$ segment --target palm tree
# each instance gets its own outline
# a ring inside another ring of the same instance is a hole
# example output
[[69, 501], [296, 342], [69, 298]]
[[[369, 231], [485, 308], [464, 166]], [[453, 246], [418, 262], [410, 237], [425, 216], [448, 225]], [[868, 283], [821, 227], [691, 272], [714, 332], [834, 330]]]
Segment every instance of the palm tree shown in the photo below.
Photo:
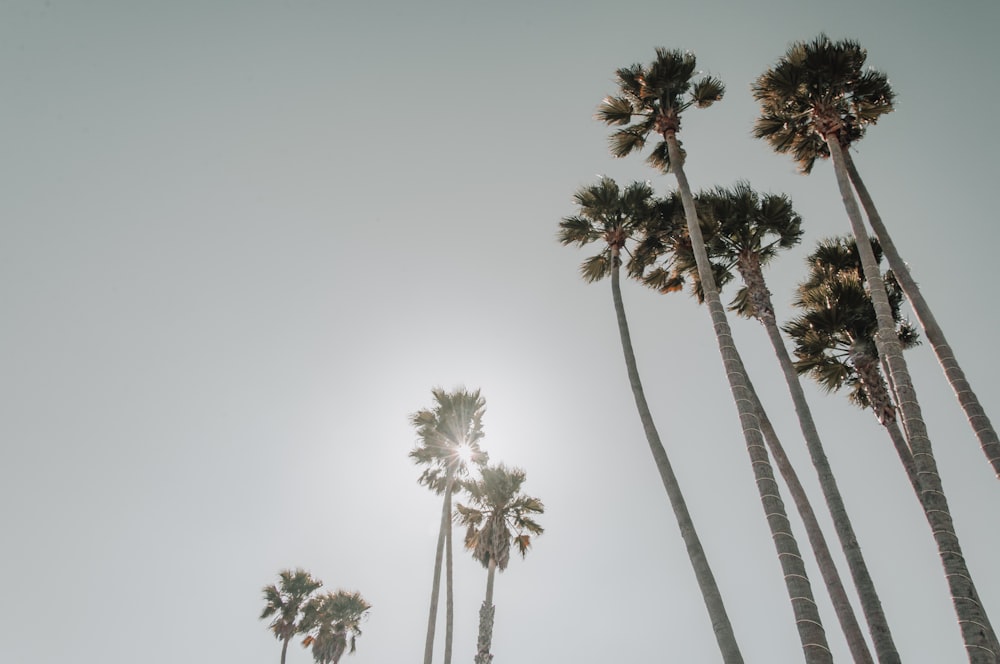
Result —
[[[707, 231], [707, 245], [717, 282], [730, 282], [733, 270], [738, 272], [743, 282], [730, 309], [761, 322], [767, 333], [785, 377], [808, 449], [861, 600], [880, 662], [900, 662], [883, 610], [824, 450], [798, 377], [776, 321], [771, 295], [763, 275], [763, 267], [775, 258], [779, 250], [796, 246], [801, 236], [801, 219], [786, 196], [773, 194], [760, 195], [745, 181], [730, 188], [717, 188], [697, 195], [699, 215]], [[871, 657], [810, 502], [761, 408], [764, 436], [800, 513], [839, 619], [856, 662], [870, 661]], [[674, 282], [679, 284], [687, 273], [691, 273], [695, 294], [702, 300], [703, 294], [688, 242], [674, 240], [674, 253], [665, 255], [674, 268], [669, 272], [660, 266], [648, 272], [646, 281], [663, 288], [656, 273], [673, 273]], [[646, 264], [636, 267], [644, 272], [655, 255], [662, 257], [665, 246], [660, 228], [647, 229], [647, 244], [652, 246], [643, 256]]]
[[859, 173], [850, 152], [845, 146], [844, 157], [849, 177], [856, 191], [874, 232], [882, 247], [887, 261], [905, 295], [910, 303], [923, 331], [941, 366], [980, 443], [982, 449], [998, 478], [1000, 478], [1000, 438], [967, 380], [944, 333], [899, 252], [880, 216], [872, 198]]
[[610, 275], [613, 302], [630, 386], [649, 447], [669, 500], [704, 600], [723, 659], [726, 664], [740, 664], [743, 660], [719, 590], [671, 464], [661, 441], [650, 411], [640, 379], [622, 298], [620, 284], [621, 254], [630, 238], [654, 211], [651, 205], [652, 191], [648, 184], [634, 183], [622, 191], [612, 179], [604, 178], [597, 184], [582, 188], [574, 195], [579, 211], [577, 215], [564, 218], [560, 223], [559, 239], [562, 244], [584, 246], [593, 242], [604, 243], [600, 253], [584, 261], [581, 267], [582, 277], [590, 283]]
[[762, 438], [758, 413], [753, 401], [750, 381], [733, 341], [725, 311], [721, 303], [698, 219], [694, 201], [683, 167], [684, 154], [677, 138], [682, 112], [691, 106], [706, 107], [723, 97], [724, 85], [717, 79], [706, 76], [694, 82], [696, 60], [693, 54], [659, 48], [654, 61], [646, 67], [638, 64], [616, 71], [620, 95], [607, 97], [597, 110], [597, 117], [608, 124], [624, 127], [612, 133], [610, 144], [612, 154], [620, 157], [643, 148], [651, 131], [663, 137], [646, 160], [653, 165], [676, 176], [691, 243], [726, 373], [739, 415], [748, 452], [766, 517], [777, 551], [807, 662], [832, 662], [831, 655], [803, 562], [791, 530]]
[[453, 599], [452, 520], [452, 495], [456, 479], [466, 474], [468, 462], [485, 463], [487, 456], [480, 448], [480, 442], [483, 437], [482, 418], [485, 411], [485, 401], [478, 390], [472, 391], [461, 388], [449, 393], [440, 388], [433, 388], [432, 393], [435, 402], [432, 408], [422, 409], [411, 416], [411, 424], [416, 428], [419, 442], [409, 454], [416, 464], [426, 466], [418, 481], [444, 497], [436, 555], [424, 658], [424, 664], [431, 664], [441, 577], [442, 557], [446, 552], [446, 624], [444, 662], [450, 664], [452, 651], [454, 603]]
[[372, 606], [357, 592], [339, 591], [312, 598], [305, 608], [303, 622], [305, 630], [311, 632], [302, 642], [303, 647], [311, 647], [316, 664], [337, 664], [345, 652], [354, 653], [356, 648], [356, 637], [361, 636], [360, 623]]
[[859, 253], [878, 325], [875, 341], [880, 356], [888, 367], [890, 380], [898, 396], [899, 410], [920, 480], [922, 505], [934, 535], [950, 588], [968, 656], [972, 662], [995, 662], [1000, 653], [997, 637], [982, 606], [967, 599], [978, 596], [957, 537], [917, 397], [896, 331], [890, 301], [851, 187], [842, 146], [862, 137], [867, 127], [892, 110], [893, 92], [884, 73], [864, 68], [867, 52], [856, 42], [848, 40], [833, 42], [822, 34], [811, 42], [794, 42], [776, 65], [762, 74], [753, 84], [753, 94], [761, 104], [761, 115], [754, 127], [755, 137], [766, 139], [777, 152], [792, 152], [803, 168], [824, 152], [821, 143], [829, 154]]
[[467, 527], [465, 544], [475, 558], [488, 570], [486, 593], [480, 612], [480, 621], [475, 664], [488, 664], [494, 659], [490, 652], [495, 610], [493, 595], [495, 573], [506, 569], [509, 562], [511, 544], [515, 543], [519, 552], [524, 558], [531, 543], [531, 536], [543, 534], [543, 529], [532, 517], [545, 511], [541, 500], [520, 493], [525, 477], [524, 471], [517, 468], [509, 469], [501, 464], [482, 468], [481, 480], [463, 482], [463, 487], [469, 494], [470, 507], [458, 503], [456, 520]]
[[262, 590], [266, 605], [260, 616], [261, 620], [274, 616], [269, 628], [282, 643], [280, 664], [285, 664], [287, 647], [294, 635], [303, 631], [300, 618], [306, 604], [314, 592], [322, 586], [322, 582], [313, 578], [309, 573], [301, 569], [283, 570], [279, 573], [280, 581], [278, 585], [267, 585]]
[[[878, 327], [870, 296], [866, 290], [855, 241], [847, 238], [836, 238], [821, 242], [807, 260], [810, 270], [808, 278], [800, 284], [794, 305], [804, 312], [783, 327], [795, 344], [796, 372], [807, 374], [826, 390], [835, 391], [847, 387], [849, 400], [863, 409], [870, 409], [889, 435], [918, 497], [920, 490], [911, 450], [897, 420], [897, 409], [883, 372], [875, 340]], [[900, 308], [902, 296], [890, 273], [885, 278], [896, 323], [895, 333], [904, 349], [919, 343], [915, 329], [906, 321], [901, 320]], [[882, 257], [877, 243], [872, 243], [877, 259]]]

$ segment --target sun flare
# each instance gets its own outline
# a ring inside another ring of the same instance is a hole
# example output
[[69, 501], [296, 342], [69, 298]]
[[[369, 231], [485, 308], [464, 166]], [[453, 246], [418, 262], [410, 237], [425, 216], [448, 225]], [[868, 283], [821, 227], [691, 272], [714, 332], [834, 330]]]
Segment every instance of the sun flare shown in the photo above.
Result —
[[455, 451], [456, 455], [461, 462], [467, 465], [472, 462], [474, 454], [472, 447], [464, 443], [458, 446]]

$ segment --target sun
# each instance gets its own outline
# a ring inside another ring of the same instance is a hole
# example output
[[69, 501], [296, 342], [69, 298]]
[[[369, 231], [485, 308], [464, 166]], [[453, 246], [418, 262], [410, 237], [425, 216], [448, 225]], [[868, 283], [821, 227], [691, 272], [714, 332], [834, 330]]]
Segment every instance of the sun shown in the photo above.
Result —
[[471, 463], [474, 456], [474, 451], [472, 447], [466, 443], [462, 443], [454, 450], [457, 457], [463, 464], [467, 465]]

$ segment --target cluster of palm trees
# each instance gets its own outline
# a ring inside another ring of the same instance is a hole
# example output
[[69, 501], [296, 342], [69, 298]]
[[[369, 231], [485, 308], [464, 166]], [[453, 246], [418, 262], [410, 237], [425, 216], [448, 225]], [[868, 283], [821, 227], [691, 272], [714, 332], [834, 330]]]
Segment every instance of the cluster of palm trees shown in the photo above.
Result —
[[296, 635], [305, 635], [302, 643], [303, 647], [309, 647], [317, 664], [337, 664], [346, 652], [355, 652], [356, 637], [361, 635], [360, 623], [366, 616], [371, 606], [359, 593], [341, 590], [319, 594], [323, 583], [305, 570], [298, 568], [294, 570], [282, 570], [279, 574], [279, 583], [265, 586], [262, 592], [266, 603], [260, 619], [272, 618], [269, 628], [282, 645], [280, 662], [285, 664], [288, 645]]
[[[480, 446], [484, 433], [482, 420], [487, 406], [480, 392], [459, 388], [450, 392], [437, 388], [432, 390], [434, 405], [413, 414], [410, 421], [417, 431], [418, 443], [409, 454], [416, 464], [425, 467], [418, 481], [443, 497], [441, 522], [437, 544], [424, 657], [424, 664], [430, 664], [433, 657], [443, 558], [445, 562], [446, 605], [444, 663], [451, 663], [454, 613], [452, 540], [452, 522], [466, 526], [465, 544], [474, 558], [487, 569], [486, 597], [481, 605], [475, 664], [489, 664], [492, 660], [491, 648], [494, 614], [493, 595], [495, 572], [507, 569], [512, 544], [522, 556], [526, 556], [532, 537], [544, 531], [534, 518], [545, 511], [541, 500], [522, 494], [521, 488], [526, 478], [525, 471], [500, 464], [488, 465], [488, 456]], [[456, 495], [467, 498], [467, 504], [451, 504]]]
[[[970, 663], [1000, 663], [1000, 645], [962, 554], [925, 424], [902, 350], [917, 343], [917, 329], [901, 319], [902, 300], [907, 299], [928, 338], [994, 472], [1000, 477], [1000, 441], [886, 229], [850, 155], [850, 148], [883, 116], [893, 110], [893, 92], [884, 73], [866, 66], [866, 52], [857, 42], [819, 37], [796, 43], [753, 83], [752, 91], [762, 110], [752, 133], [781, 153], [790, 153], [803, 173], [809, 173], [817, 159], [831, 160], [851, 227], [851, 236], [823, 241], [809, 259], [810, 273], [798, 288], [794, 304], [801, 315], [782, 327], [777, 320], [762, 270], [779, 252], [800, 242], [803, 222], [785, 195], [757, 193], [746, 181], [693, 194], [684, 171], [685, 153], [678, 137], [683, 112], [692, 107], [705, 108], [722, 99], [726, 88], [717, 78], [697, 75], [694, 54], [660, 48], [650, 64], [635, 64], [616, 71], [617, 93], [602, 100], [596, 118], [614, 127], [609, 147], [616, 158], [643, 150], [652, 134], [658, 140], [646, 158], [651, 167], [675, 176], [678, 190], [659, 198], [647, 182], [622, 187], [608, 177], [575, 192], [577, 213], [560, 221], [559, 241], [568, 245], [600, 244], [601, 251], [583, 262], [581, 276], [590, 283], [608, 276], [630, 385], [651, 452], [670, 501], [725, 662], [743, 662], [725, 606], [649, 408], [640, 379], [621, 294], [621, 272], [665, 294], [688, 285], [708, 309], [737, 411], [760, 498], [781, 566], [806, 662], [832, 662], [827, 638], [771, 462], [772, 457], [800, 515], [855, 662], [900, 662], [900, 657], [798, 377], [805, 373], [830, 390], [849, 387], [852, 402], [871, 410], [888, 431], [930, 527], [942, 563]], [[728, 309], [762, 323], [781, 366], [806, 445], [858, 596], [874, 655], [856, 617], [811, 506], [756, 393], [735, 345], [719, 289], [738, 278], [740, 285]], [[789, 352], [782, 331], [792, 338], [795, 360]], [[883, 274], [878, 264], [883, 254], [891, 271]], [[870, 239], [861, 206], [876, 237]]]

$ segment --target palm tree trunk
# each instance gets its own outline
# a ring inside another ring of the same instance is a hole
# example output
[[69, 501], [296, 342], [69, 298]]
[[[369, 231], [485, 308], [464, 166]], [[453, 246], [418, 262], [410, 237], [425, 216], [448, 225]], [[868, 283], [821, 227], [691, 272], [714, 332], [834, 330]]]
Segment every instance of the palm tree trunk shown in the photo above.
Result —
[[920, 501], [937, 544], [970, 664], [996, 664], [1000, 653], [996, 652], [996, 634], [981, 604], [963, 555], [950, 513], [930, 441], [906, 362], [902, 355], [888, 298], [857, 202], [853, 195], [840, 142], [834, 134], [827, 139], [838, 184], [856, 241], [878, 322], [876, 341], [879, 352], [887, 362], [893, 382], [899, 395], [899, 407], [908, 436], [920, 485]]
[[454, 608], [453, 581], [453, 561], [452, 530], [452, 482], [449, 481], [445, 494], [445, 502], [447, 513], [445, 554], [446, 554], [446, 626], [444, 658], [444, 664], [451, 664], [453, 640]]
[[964, 374], [942, 330], [897, 249], [875, 206], [872, 198], [857, 170], [849, 151], [844, 151], [844, 161], [851, 181], [859, 197], [889, 265], [908, 300], [946, 376], [978, 439], [982, 449], [998, 478], [1000, 478], [1000, 439]]
[[436, 621], [438, 610], [443, 554], [445, 546], [446, 532], [451, 522], [451, 515], [450, 496], [453, 477], [450, 466], [447, 471], [445, 497], [442, 512], [442, 517], [437, 544], [427, 633], [425, 644], [424, 664], [432, 664]]
[[697, 533], [677, 479], [661, 441], [651, 415], [640, 379], [621, 294], [620, 283], [620, 261], [617, 248], [613, 248], [611, 281], [614, 306], [630, 385], [646, 438], [670, 502], [712, 624], [713, 630], [725, 664], [742, 664], [744, 660], [740, 651], [717, 584]]
[[480, 618], [477, 647], [477, 654], [475, 658], [475, 664], [490, 664], [494, 658], [490, 653], [495, 612], [495, 608], [493, 604], [493, 594], [496, 565], [495, 560], [491, 558], [488, 567], [487, 586], [485, 599], [480, 610]]
[[282, 648], [281, 653], [280, 664], [285, 664], [286, 659], [286, 655], [288, 647], [291, 637], [283, 640]]
[[913, 456], [905, 437], [899, 425], [898, 421], [894, 420], [883, 422], [883, 425], [887, 431], [906, 473], [909, 480], [919, 500], [920, 496], [920, 488], [919, 479], [914, 462]]
[[733, 397], [735, 401], [762, 504], [782, 569], [807, 664], [832, 663], [832, 657], [807, 575], [806, 569], [791, 529], [761, 434], [759, 420], [749, 387], [749, 381], [741, 359], [733, 343], [731, 331], [717, 289], [696, 213], [694, 200], [683, 169], [683, 158], [674, 131], [665, 131], [663, 135], [667, 145], [670, 166], [677, 179], [700, 278]]
[[[766, 308], [758, 316], [766, 331], [783, 373], [798, 419], [803, 436], [820, 484], [821, 488], [860, 600], [878, 660], [882, 664], [899, 664], [900, 660], [878, 593], [870, 574], [816, 427], [798, 375], [776, 322], [771, 302], [765, 286], [763, 295], [766, 299]], [[778, 454], [772, 448], [776, 461], [780, 461]]]
[[[872, 664], [872, 657], [861, 630], [840, 576], [817, 518], [806, 493], [778, 438], [776, 433], [754, 389], [753, 394], [761, 424], [762, 433], [801, 517], [817, 562], [854, 661], [857, 664]], [[898, 653], [894, 661], [899, 662]]]

